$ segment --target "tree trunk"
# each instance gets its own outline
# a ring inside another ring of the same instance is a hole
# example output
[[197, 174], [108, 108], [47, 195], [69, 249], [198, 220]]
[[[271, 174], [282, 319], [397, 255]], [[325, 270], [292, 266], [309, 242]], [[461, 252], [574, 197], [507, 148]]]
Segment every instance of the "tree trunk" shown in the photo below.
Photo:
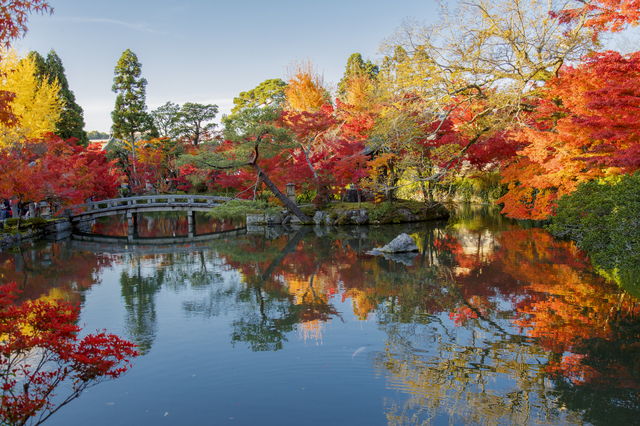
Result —
[[303, 222], [307, 222], [312, 220], [302, 212], [294, 203], [289, 200], [287, 196], [280, 191], [277, 187], [268, 177], [257, 164], [253, 163], [251, 165], [258, 174], [259, 177], [271, 191], [283, 204], [283, 206], [290, 210], [294, 214]]
[[429, 198], [428, 191], [425, 184], [425, 181], [424, 181], [421, 167], [417, 167], [416, 170], [417, 170], [417, 174], [419, 178], [420, 184], [423, 194], [423, 199], [425, 203]]

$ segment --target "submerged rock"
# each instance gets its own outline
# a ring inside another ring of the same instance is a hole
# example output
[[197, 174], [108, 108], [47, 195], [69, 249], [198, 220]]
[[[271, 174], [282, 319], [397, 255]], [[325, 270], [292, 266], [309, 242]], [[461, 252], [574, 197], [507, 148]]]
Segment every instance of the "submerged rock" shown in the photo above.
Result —
[[375, 249], [370, 252], [370, 254], [381, 255], [387, 260], [394, 261], [392, 262], [400, 263], [404, 264], [408, 266], [412, 266], [415, 259], [418, 254], [415, 252], [391, 253], [381, 252], [376, 252]]

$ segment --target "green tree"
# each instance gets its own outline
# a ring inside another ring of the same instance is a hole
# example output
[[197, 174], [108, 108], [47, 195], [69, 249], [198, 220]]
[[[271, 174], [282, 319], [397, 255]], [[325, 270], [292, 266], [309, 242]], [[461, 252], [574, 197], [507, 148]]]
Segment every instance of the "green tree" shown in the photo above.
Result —
[[564, 196], [558, 200], [557, 207], [551, 224], [546, 229], [558, 237], [568, 238], [576, 242], [577, 246], [588, 253], [593, 264], [603, 275], [614, 280], [633, 295], [640, 296], [640, 227], [640, 171], [632, 175], [624, 175], [617, 181], [595, 180], [581, 183], [575, 192]]
[[169, 101], [151, 112], [151, 116], [155, 127], [158, 131], [160, 137], [166, 137], [173, 138], [178, 136], [178, 127], [180, 119], [180, 106]]
[[283, 106], [285, 101], [284, 89], [288, 86], [282, 79], [267, 79], [254, 88], [248, 91], [240, 93], [233, 101], [234, 105], [229, 116], [223, 115], [222, 121], [225, 126], [230, 125], [240, 111], [246, 108], [258, 108], [270, 106], [279, 108]]
[[231, 112], [234, 114], [245, 108], [260, 107], [272, 105], [275, 106], [282, 106], [284, 102], [284, 89], [287, 85], [282, 79], [267, 79], [254, 88], [246, 92], [242, 92], [233, 100], [234, 106]]
[[218, 112], [218, 106], [213, 104], [204, 105], [196, 103], [187, 102], [181, 107], [179, 115], [180, 122], [179, 127], [179, 131], [181, 135], [187, 138], [196, 146], [200, 143], [203, 136], [208, 132], [214, 129], [218, 125], [211, 122]]
[[112, 91], [117, 93], [115, 107], [111, 114], [113, 124], [112, 128], [114, 137], [123, 139], [127, 138], [131, 143], [132, 149], [134, 176], [136, 173], [135, 160], [136, 156], [135, 149], [135, 134], [153, 130], [153, 121], [151, 116], [146, 110], [146, 90], [147, 80], [141, 77], [141, 65], [136, 55], [128, 48], [122, 55], [117, 64], [114, 71], [115, 76]]
[[36, 68], [35, 75], [41, 85], [44, 80], [50, 84], [57, 82], [60, 88], [58, 94], [62, 107], [60, 118], [56, 125], [55, 134], [59, 136], [63, 139], [76, 138], [78, 145], [88, 146], [88, 139], [87, 134], [84, 130], [84, 126], [83, 109], [76, 102], [74, 93], [70, 90], [64, 67], [62, 61], [53, 49], [47, 55], [46, 61], [38, 52], [33, 51], [27, 56], [33, 60]]
[[346, 96], [349, 79], [354, 76], [367, 75], [372, 81], [376, 81], [379, 71], [379, 67], [371, 62], [370, 60], [364, 61], [360, 53], [353, 53], [348, 59], [344, 75], [338, 84], [338, 94], [342, 97]]

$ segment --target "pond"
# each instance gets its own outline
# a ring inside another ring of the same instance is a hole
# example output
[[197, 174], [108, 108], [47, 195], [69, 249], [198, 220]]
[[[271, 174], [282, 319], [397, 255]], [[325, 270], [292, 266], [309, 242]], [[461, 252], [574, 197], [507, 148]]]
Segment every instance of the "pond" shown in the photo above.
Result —
[[[229, 224], [209, 223], [204, 216], [196, 219], [196, 235], [211, 234], [211, 240], [191, 244], [178, 238], [188, 232], [183, 216], [141, 216], [139, 234], [149, 238], [149, 244], [101, 243], [73, 238], [59, 242], [39, 243], [0, 254], [0, 271], [4, 282], [17, 281], [23, 299], [60, 298], [81, 303], [81, 322], [88, 333], [102, 328], [135, 342], [142, 353], [126, 376], [91, 388], [47, 421], [48, 425], [182, 425], [186, 424], [245, 425], [265, 424], [294, 425], [361, 424], [366, 425], [583, 425], [640, 424], [640, 303], [633, 296], [600, 278], [571, 243], [557, 240], [541, 229], [524, 227], [502, 217], [490, 206], [466, 206], [448, 222], [353, 228], [272, 228], [261, 234], [214, 234], [233, 228]], [[367, 251], [386, 244], [403, 231], [413, 236], [421, 252], [393, 259], [372, 256]], [[119, 237], [127, 235], [117, 221], [97, 223], [93, 230]], [[153, 237], [177, 237], [176, 244], [151, 245]]]

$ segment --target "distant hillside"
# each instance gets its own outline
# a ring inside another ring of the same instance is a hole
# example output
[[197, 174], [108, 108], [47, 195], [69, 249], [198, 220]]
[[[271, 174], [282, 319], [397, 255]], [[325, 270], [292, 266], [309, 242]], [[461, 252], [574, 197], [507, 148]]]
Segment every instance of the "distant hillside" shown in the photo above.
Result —
[[88, 132], [88, 139], [91, 140], [97, 140], [108, 139], [109, 137], [109, 133], [104, 133], [100, 132], [93, 130], [95, 131]]

